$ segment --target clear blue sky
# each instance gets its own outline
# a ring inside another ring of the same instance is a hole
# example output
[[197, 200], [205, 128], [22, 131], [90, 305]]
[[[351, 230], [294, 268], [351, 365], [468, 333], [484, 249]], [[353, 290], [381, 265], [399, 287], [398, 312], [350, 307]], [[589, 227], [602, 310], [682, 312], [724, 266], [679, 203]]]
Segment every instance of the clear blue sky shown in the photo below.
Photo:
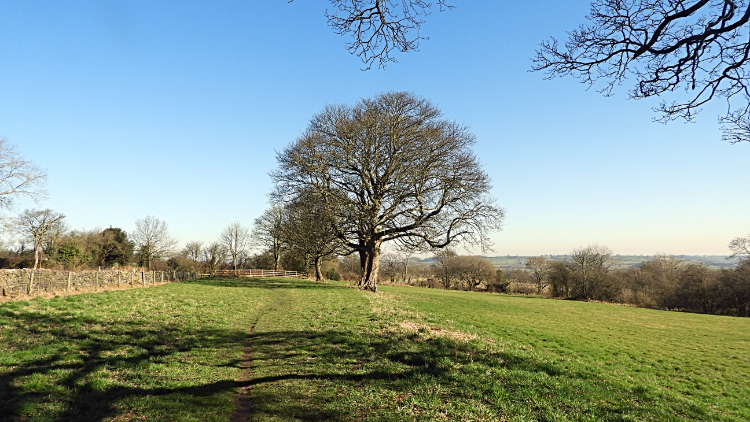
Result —
[[333, 33], [325, 21], [326, 0], [264, 1], [46, 1], [0, 1], [0, 133], [18, 146], [23, 155], [48, 170], [50, 198], [39, 205], [65, 213], [71, 228], [119, 227], [131, 231], [137, 218], [153, 215], [168, 222], [173, 235], [183, 243], [191, 240], [212, 241], [235, 219], [248, 226], [268, 206], [266, 194], [272, 187], [267, 173], [275, 168], [275, 154], [303, 131], [312, 115], [331, 103], [350, 103], [388, 90], [407, 90], [432, 100], [448, 117], [469, 126], [478, 137], [477, 151], [494, 182], [494, 194], [508, 213], [504, 230], [494, 235], [496, 255], [559, 254], [592, 243], [604, 244], [621, 254], [727, 254], [730, 239], [750, 233], [750, 190], [747, 185], [750, 144], [731, 145], [721, 141], [716, 118], [723, 111], [721, 103], [704, 109], [697, 123], [652, 123], [654, 102], [626, 100], [625, 89], [608, 99], [570, 79], [545, 80], [542, 74], [528, 72], [536, 46], [550, 36], [560, 37], [583, 22], [590, 4], [587, 0], [512, 2], [455, 0], [456, 10], [432, 15], [422, 29], [429, 38], [418, 52], [397, 55], [399, 62], [383, 70], [361, 71], [362, 63], [343, 48], [347, 39]]

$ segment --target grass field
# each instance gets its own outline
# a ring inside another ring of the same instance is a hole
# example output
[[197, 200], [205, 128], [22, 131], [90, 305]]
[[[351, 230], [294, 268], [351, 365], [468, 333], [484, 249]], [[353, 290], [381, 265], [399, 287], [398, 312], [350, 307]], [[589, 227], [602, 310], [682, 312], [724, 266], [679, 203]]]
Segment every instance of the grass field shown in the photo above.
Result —
[[[236, 416], [236, 391], [248, 387], [250, 420], [497, 420], [520, 421], [750, 421], [750, 319], [647, 310], [601, 304], [414, 288], [384, 287], [378, 295], [361, 292], [342, 284], [276, 279], [219, 279], [170, 284], [159, 287], [0, 304], [0, 421], [30, 421], [231, 420]], [[243, 375], [243, 362], [250, 367]]]

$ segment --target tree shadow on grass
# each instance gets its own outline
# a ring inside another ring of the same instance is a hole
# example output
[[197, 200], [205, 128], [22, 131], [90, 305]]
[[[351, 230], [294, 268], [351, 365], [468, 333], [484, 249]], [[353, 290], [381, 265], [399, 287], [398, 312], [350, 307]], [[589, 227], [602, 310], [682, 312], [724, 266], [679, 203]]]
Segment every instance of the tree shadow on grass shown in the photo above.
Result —
[[[520, 347], [474, 341], [464, 341], [412, 331], [385, 330], [369, 334], [356, 330], [254, 332], [249, 336], [243, 330], [193, 329], [176, 324], [136, 321], [111, 326], [95, 318], [66, 314], [53, 316], [29, 310], [0, 308], [0, 317], [24, 329], [28, 336], [52, 341], [28, 341], [29, 353], [19, 352], [0, 361], [0, 420], [99, 421], [130, 415], [126, 419], [167, 420], [221, 420], [232, 413], [234, 391], [249, 384], [253, 419], [274, 418], [311, 421], [445, 419], [496, 419], [526, 416], [540, 420], [623, 420], [648, 416], [670, 421], [676, 414], [699, 420], [713, 417], [682, 403], [670, 403], [670, 408], [655, 409], [663, 400], [647, 388], [630, 388], [626, 384], [602, 380], [594, 370], [569, 369], [565, 362], [551, 362], [548, 357]], [[180, 372], [180, 365], [201, 366], [210, 372], [241, 365], [236, 361], [207, 364], [196, 357], [197, 352], [241, 348], [248, 340], [251, 347], [251, 380], [241, 381], [218, 377], [197, 379], [191, 372]], [[192, 360], [184, 361], [185, 354], [192, 354]], [[16, 338], [20, 345], [29, 339]]]
[[[635, 388], [624, 382], [603, 379], [596, 369], [569, 368], [569, 362], [550, 362], [548, 357], [526, 349], [474, 341], [459, 341], [449, 337], [393, 332], [368, 335], [353, 331], [334, 330], [317, 333], [290, 331], [251, 334], [253, 379], [249, 381], [254, 413], [257, 418], [312, 420], [430, 420], [445, 418], [456, 420], [474, 419], [500, 420], [524, 417], [530, 420], [591, 420], [614, 421], [637, 419], [678, 420], [682, 418], [704, 420], [713, 417], [688, 402], [669, 402], [648, 388]], [[304, 413], [314, 408], [317, 414]]]
[[[0, 316], [5, 322], [3, 327], [6, 353], [0, 360], [0, 420], [99, 421], [131, 411], [148, 419], [160, 419], [155, 415], [162, 414], [162, 420], [181, 420], [174, 415], [222, 413], [222, 407], [212, 403], [220, 393], [234, 390], [237, 386], [232, 380], [208, 379], [191, 380], [188, 365], [195, 364], [182, 359], [199, 359], [194, 355], [213, 350], [241, 347], [247, 337], [243, 330], [190, 329], [177, 324], [138, 320], [109, 325], [104, 321], [72, 314], [58, 314], [54, 316], [30, 310], [0, 308]], [[230, 403], [223, 413], [232, 411]]]

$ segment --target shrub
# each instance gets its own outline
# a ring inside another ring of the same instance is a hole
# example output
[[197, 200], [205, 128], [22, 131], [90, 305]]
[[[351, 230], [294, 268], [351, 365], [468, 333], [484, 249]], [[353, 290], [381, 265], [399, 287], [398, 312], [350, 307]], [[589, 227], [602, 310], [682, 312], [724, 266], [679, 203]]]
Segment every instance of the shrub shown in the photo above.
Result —
[[336, 281], [341, 281], [341, 274], [338, 273], [335, 269], [331, 268], [326, 271], [325, 275], [324, 275], [326, 279]]

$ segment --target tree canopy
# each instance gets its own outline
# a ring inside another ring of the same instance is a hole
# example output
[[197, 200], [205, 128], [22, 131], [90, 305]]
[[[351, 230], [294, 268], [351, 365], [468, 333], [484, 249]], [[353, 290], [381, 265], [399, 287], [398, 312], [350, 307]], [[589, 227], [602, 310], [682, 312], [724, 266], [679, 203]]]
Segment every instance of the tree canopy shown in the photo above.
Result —
[[364, 99], [353, 106], [331, 105], [313, 117], [306, 131], [293, 143], [277, 154], [278, 169], [270, 174], [275, 184], [274, 199], [288, 202], [304, 193], [313, 193], [321, 198], [338, 237], [345, 245], [359, 253], [362, 270], [361, 288], [374, 291], [376, 287], [381, 243], [392, 241], [410, 249], [439, 249], [458, 242], [465, 242], [486, 249], [490, 246], [489, 232], [500, 228], [505, 213], [489, 194], [491, 187], [490, 180], [472, 150], [476, 138], [466, 127], [443, 118], [440, 111], [427, 100], [406, 92], [388, 92], [371, 99]]

